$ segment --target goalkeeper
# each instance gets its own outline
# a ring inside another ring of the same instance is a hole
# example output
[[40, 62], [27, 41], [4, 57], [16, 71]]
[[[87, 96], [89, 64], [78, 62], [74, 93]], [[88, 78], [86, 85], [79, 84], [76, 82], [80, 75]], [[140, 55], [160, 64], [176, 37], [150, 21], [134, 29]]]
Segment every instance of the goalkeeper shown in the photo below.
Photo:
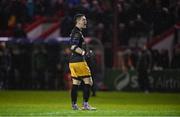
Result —
[[73, 84], [71, 92], [72, 110], [78, 110], [80, 109], [77, 104], [77, 98], [78, 88], [82, 81], [84, 82], [83, 93], [83, 105], [82, 109], [85, 110], [92, 110], [96, 109], [92, 107], [88, 104], [88, 102], [90, 95], [90, 89], [93, 83], [90, 70], [88, 66], [86, 60], [85, 62], [85, 57], [89, 57], [93, 54], [92, 51], [88, 51], [86, 48], [83, 35], [82, 34], [82, 30], [87, 27], [87, 22], [86, 18], [84, 14], [78, 14], [74, 16], [75, 26], [72, 31], [70, 35], [70, 41], [72, 54], [70, 58], [69, 66], [71, 74], [72, 80], [72, 84]]

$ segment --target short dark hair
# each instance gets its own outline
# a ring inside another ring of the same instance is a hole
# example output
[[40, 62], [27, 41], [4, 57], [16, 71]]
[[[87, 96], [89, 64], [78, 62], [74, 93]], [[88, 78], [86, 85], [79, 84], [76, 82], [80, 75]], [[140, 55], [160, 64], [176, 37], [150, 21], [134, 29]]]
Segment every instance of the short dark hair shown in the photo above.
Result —
[[86, 16], [83, 14], [76, 14], [73, 19], [74, 21], [75, 26], [77, 22], [76, 23], [77, 19], [78, 19], [82, 17], [82, 16]]

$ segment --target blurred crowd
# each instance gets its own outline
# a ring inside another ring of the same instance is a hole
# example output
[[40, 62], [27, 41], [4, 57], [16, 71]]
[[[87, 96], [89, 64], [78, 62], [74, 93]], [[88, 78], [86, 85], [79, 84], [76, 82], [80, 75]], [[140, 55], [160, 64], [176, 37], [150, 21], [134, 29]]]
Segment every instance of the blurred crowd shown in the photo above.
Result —
[[117, 17], [117, 28], [118, 33], [119, 45], [127, 45], [130, 38], [134, 37], [145, 36], [154, 36], [159, 34], [171, 27], [180, 20], [180, 1], [178, 0], [170, 1], [172, 0], [91, 0], [93, 1], [87, 0], [66, 0], [70, 3], [65, 7], [68, 8], [64, 14], [64, 19], [61, 26], [62, 32], [61, 31], [62, 36], [69, 36], [68, 32], [72, 29], [72, 25], [68, 25], [73, 23], [73, 17], [75, 13], [85, 13], [88, 18], [88, 28], [86, 32], [88, 36], [94, 36], [101, 40], [105, 46], [107, 46], [112, 43], [114, 27], [115, 23], [114, 21]]
[[18, 44], [11, 44], [1, 43], [0, 50], [0, 88], [5, 89], [56, 89], [54, 90], [61, 89], [65, 89], [65, 82], [63, 79], [63, 73], [66, 72], [65, 65], [66, 63], [63, 58], [65, 53], [61, 49], [61, 47], [57, 45], [35, 44], [27, 44], [29, 43], [23, 44], [24, 43]]
[[[119, 47], [124, 46], [128, 46], [132, 44], [130, 43], [136, 44], [138, 40], [142, 39], [146, 41], [150, 41], [150, 39], [162, 33], [171, 27], [173, 27], [176, 23], [180, 21], [180, 0], [122, 0], [91, 0], [93, 1], [87, 0], [66, 0], [69, 2], [65, 8], [69, 8], [64, 13], [64, 17], [61, 24], [61, 36], [67, 37], [73, 26], [73, 18], [74, 14], [79, 13], [83, 13], [87, 15], [88, 21], [88, 29], [84, 31], [85, 36], [96, 37], [102, 42], [105, 49], [105, 66], [111, 68], [113, 65], [113, 46], [112, 48], [114, 37], [114, 32], [117, 31], [117, 44]], [[115, 21], [117, 17], [117, 23]], [[134, 39], [136, 41], [130, 41]], [[114, 29], [117, 28], [117, 30]]]
[[24, 28], [28, 25], [35, 21], [39, 18], [43, 16], [46, 17], [52, 17], [49, 19], [52, 19], [54, 15], [59, 13], [59, 15], [59, 16], [64, 15], [59, 12], [58, 11], [62, 8], [61, 6], [61, 2], [62, 4], [63, 0], [0, 0], [0, 36], [14, 36], [14, 34], [13, 32], [17, 26], [17, 25], [21, 24], [23, 29]]
[[[180, 21], [180, 0], [0, 0], [0, 36], [6, 36], [6, 32], [13, 31], [12, 35], [16, 38], [28, 38], [24, 28], [26, 25], [31, 23], [40, 17], [45, 17], [50, 20], [55, 17], [57, 19], [61, 20], [60, 29], [60, 36], [64, 37], [68, 37], [73, 27], [73, 18], [76, 13], [83, 13], [87, 16], [88, 22], [88, 28], [84, 32], [85, 36], [95, 37], [103, 43], [105, 53], [105, 65], [108, 69], [113, 67], [113, 50], [112, 45], [114, 37], [114, 31], [116, 31], [118, 39], [117, 43], [119, 47], [128, 46], [132, 38], [137, 40], [142, 37], [148, 40], [160, 34]], [[0, 46], [0, 87], [10, 88], [35, 89], [63, 89], [70, 86], [65, 82], [69, 80], [69, 74], [63, 74], [68, 72], [66, 55], [68, 56], [69, 51], [58, 46], [52, 46], [48, 45], [44, 46], [40, 45], [26, 45], [16, 44], [11, 46], [7, 46], [3, 42]], [[180, 46], [175, 47], [172, 55], [171, 56], [167, 50], [157, 51], [159, 50], [148, 50], [148, 55], [150, 58], [151, 69], [155, 70], [168, 69], [180, 69]], [[120, 66], [137, 69], [139, 58], [143, 51], [136, 48], [125, 52], [122, 57], [128, 59], [118, 59]]]
[[73, 17], [76, 13], [84, 13], [88, 18], [89, 27], [87, 33], [88, 36], [95, 36], [104, 41], [104, 43], [108, 42], [112, 42], [112, 33], [114, 22], [115, 15], [117, 16], [119, 36], [118, 36], [121, 41], [120, 44], [127, 44], [128, 39], [132, 36], [137, 36], [145, 34], [146, 36], [150, 31], [153, 36], [159, 34], [180, 20], [180, 0], [121, 0], [0, 0], [0, 32], [8, 30], [8, 28], [13, 27], [18, 23], [22, 23], [24, 24], [32, 22], [37, 16], [52, 16], [58, 13], [60, 14], [59, 16], [64, 19], [61, 26], [62, 30], [62, 36], [69, 36], [69, 31], [71, 30]]
[[145, 46], [142, 48], [127, 48], [121, 51], [117, 54], [117, 61], [116, 68], [117, 68], [123, 71], [130, 70], [137, 70], [140, 68], [141, 68], [148, 71], [164, 70], [169, 69], [175, 70], [176, 69], [180, 69], [180, 46], [178, 45], [175, 47], [174, 47], [172, 55], [170, 55], [169, 51], [164, 49], [161, 50], [161, 51], [154, 49], [148, 48]]
[[107, 53], [104, 54], [110, 58], [107, 58], [106, 63], [108, 67], [112, 67], [112, 64], [109, 64], [112, 59], [110, 56], [112, 56], [112, 44], [114, 39], [113, 35], [116, 30], [117, 34], [117, 40], [118, 46], [128, 46], [132, 39], [136, 40], [131, 42], [135, 44], [137, 40], [142, 37], [147, 40], [150, 40], [152, 37], [160, 34], [175, 24], [180, 21], [180, 0], [0, 0], [0, 35], [2, 36], [7, 30], [12, 29], [14, 37], [26, 37], [28, 38], [25, 31], [23, 31], [23, 26], [32, 22], [40, 16], [48, 17], [49, 20], [56, 16], [57, 19], [61, 20], [60, 29], [61, 29], [60, 36], [65, 37], [69, 37], [69, 35], [73, 26], [73, 18], [76, 13], [83, 13], [87, 16], [88, 20], [88, 29], [84, 31], [85, 36], [96, 37], [101, 40], [104, 46]]
[[173, 53], [169, 53], [169, 51], [164, 49], [161, 50], [161, 51], [154, 49], [147, 48], [147, 46], [145, 45], [141, 48], [127, 48], [117, 54], [117, 59], [118, 57], [115, 68], [125, 73], [129, 73], [132, 71], [136, 71], [137, 75], [138, 85], [141, 91], [144, 91], [145, 93], [149, 93], [150, 90], [151, 92], [150, 82], [151, 84], [150, 77], [152, 73], [153, 75], [153, 72], [170, 71], [176, 71], [180, 69], [180, 46], [178, 45], [175, 47], [174, 48]]

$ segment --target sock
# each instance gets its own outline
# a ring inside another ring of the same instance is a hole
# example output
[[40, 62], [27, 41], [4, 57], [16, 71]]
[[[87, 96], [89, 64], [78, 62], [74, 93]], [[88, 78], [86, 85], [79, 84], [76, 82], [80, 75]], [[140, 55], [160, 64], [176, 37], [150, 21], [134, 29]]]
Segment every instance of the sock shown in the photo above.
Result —
[[72, 104], [76, 104], [77, 100], [77, 95], [78, 89], [78, 85], [73, 85], [72, 87], [71, 94], [71, 98]]
[[84, 102], [88, 102], [90, 94], [90, 85], [88, 84], [84, 84], [83, 92], [83, 96]]

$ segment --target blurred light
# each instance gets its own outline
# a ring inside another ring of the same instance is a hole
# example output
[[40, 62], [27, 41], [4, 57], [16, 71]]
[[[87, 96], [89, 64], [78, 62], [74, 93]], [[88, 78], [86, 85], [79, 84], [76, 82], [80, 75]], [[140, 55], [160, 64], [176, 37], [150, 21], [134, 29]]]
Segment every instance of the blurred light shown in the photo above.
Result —
[[9, 41], [10, 38], [8, 37], [0, 37], [0, 41]]

